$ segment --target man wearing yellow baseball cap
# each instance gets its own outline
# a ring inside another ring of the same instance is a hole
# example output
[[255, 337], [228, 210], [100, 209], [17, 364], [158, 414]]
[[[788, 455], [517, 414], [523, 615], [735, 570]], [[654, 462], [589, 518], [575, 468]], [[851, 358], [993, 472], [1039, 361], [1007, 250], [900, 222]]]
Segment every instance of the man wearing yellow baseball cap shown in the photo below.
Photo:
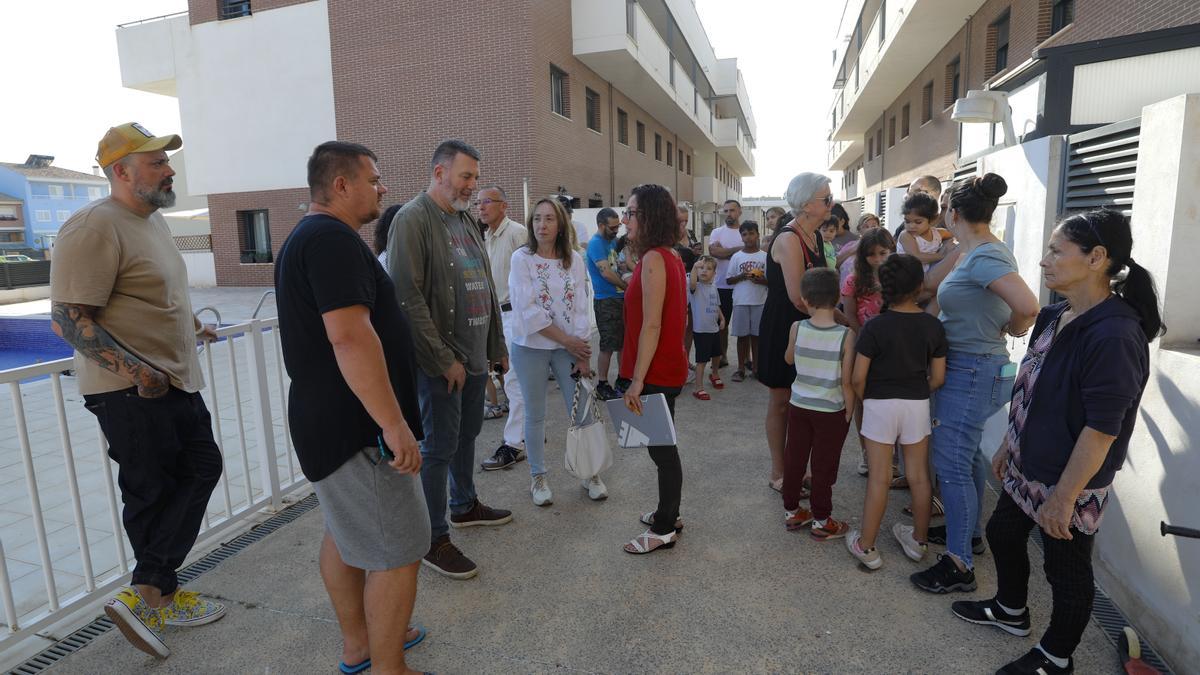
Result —
[[98, 144], [97, 159], [111, 185], [111, 195], [93, 202], [76, 212], [62, 227], [53, 250], [51, 272], [52, 326], [75, 350], [75, 369], [86, 408], [96, 415], [109, 444], [109, 455], [119, 464], [124, 526], [137, 560], [130, 585], [107, 602], [105, 611], [133, 646], [163, 659], [171, 653], [161, 638], [164, 625], [192, 626], [210, 623], [225, 615], [224, 606], [179, 588], [176, 572], [195, 542], [211, 494], [222, 471], [222, 458], [212, 434], [210, 416], [199, 392], [204, 385], [196, 350], [197, 339], [216, 339], [214, 328], [202, 325], [192, 312], [186, 268], [160, 209], [174, 205], [173, 176], [166, 151], [180, 148], [183, 140], [177, 135], [157, 137], [135, 122], [110, 128]]

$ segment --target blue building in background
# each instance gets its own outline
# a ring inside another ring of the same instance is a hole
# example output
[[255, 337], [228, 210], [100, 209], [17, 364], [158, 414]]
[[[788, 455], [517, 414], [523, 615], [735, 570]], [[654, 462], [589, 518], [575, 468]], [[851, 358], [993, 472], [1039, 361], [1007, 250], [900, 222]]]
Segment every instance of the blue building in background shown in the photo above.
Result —
[[63, 223], [77, 210], [86, 204], [109, 194], [109, 183], [104, 177], [53, 166], [53, 156], [31, 155], [23, 164], [0, 162], [0, 192], [23, 200], [24, 242], [12, 242], [13, 236], [6, 237], [9, 241], [0, 243], [0, 248], [20, 248], [49, 251]]

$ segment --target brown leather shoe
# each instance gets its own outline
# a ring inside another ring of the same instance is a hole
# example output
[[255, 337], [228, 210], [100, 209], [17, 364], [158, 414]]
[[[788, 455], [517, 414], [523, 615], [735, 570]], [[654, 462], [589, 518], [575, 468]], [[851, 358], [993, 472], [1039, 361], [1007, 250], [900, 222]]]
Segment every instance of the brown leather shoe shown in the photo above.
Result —
[[429, 551], [423, 559], [422, 564], [445, 576], [455, 579], [468, 579], [478, 575], [477, 565], [463, 554], [450, 540], [449, 534], [434, 539]]
[[485, 506], [477, 498], [469, 510], [461, 514], [451, 514], [450, 520], [453, 527], [460, 528], [475, 526], [496, 526], [506, 524], [512, 521], [512, 512], [507, 510], [495, 509]]

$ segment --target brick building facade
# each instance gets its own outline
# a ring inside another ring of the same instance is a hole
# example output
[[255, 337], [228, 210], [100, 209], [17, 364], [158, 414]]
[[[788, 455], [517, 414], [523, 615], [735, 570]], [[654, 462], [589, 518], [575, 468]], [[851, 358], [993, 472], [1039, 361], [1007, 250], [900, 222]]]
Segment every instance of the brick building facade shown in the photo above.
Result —
[[[926, 64], [908, 64], [911, 79], [898, 96], [879, 108], [873, 121], [858, 141], [862, 154], [831, 156], [831, 168], [847, 171], [842, 188], [849, 198], [908, 184], [913, 178], [929, 174], [949, 179], [960, 158], [960, 125], [950, 120], [954, 102], [972, 89], [1011, 88], [1004, 80], [1017, 80], [1017, 73], [1045, 71], [1046, 54], [1056, 48], [1190, 26], [1200, 31], [1200, 4], [1189, 0], [1150, 0], [1134, 3], [1123, 0], [984, 0], [964, 21]], [[1068, 106], [1071, 92], [1047, 90], [1048, 105]], [[847, 3], [847, 12], [889, 5], [853, 0]], [[1077, 131], [1076, 126], [1038, 128], [1036, 135]], [[843, 117], [835, 107], [834, 137]], [[1016, 129], [1018, 135], [1034, 138], [1029, 129]], [[865, 26], [871, 17], [865, 16], [860, 20]]]
[[[633, 185], [650, 182], [666, 185], [680, 201], [693, 202], [695, 176], [716, 178], [730, 191], [740, 187], [741, 175], [717, 153], [700, 157], [679, 132], [646, 111], [637, 98], [604, 79], [573, 54], [572, 0], [514, 0], [498, 4], [448, 0], [433, 10], [425, 3], [364, 3], [351, 0], [252, 0], [249, 15], [222, 21], [222, 0], [189, 0], [189, 26], [258, 20], [272, 11], [316, 1], [326, 4], [334, 120], [337, 138], [363, 143], [379, 154], [379, 163], [388, 192], [384, 204], [406, 202], [428, 186], [432, 150], [446, 138], [462, 138], [482, 153], [480, 185], [499, 184], [509, 195], [510, 217], [523, 218], [522, 192], [527, 179], [530, 203], [546, 195], [569, 193], [581, 208], [624, 205]], [[265, 210], [272, 254], [276, 252], [307, 207], [307, 190], [300, 186], [280, 189], [208, 192], [218, 284], [223, 285], [271, 285], [274, 265], [243, 254], [254, 247], [246, 213]], [[551, 69], [564, 75], [563, 115], [553, 111]], [[185, 118], [184, 135], [190, 143], [204, 142], [189, 134]], [[370, 242], [369, 226], [362, 235]]]

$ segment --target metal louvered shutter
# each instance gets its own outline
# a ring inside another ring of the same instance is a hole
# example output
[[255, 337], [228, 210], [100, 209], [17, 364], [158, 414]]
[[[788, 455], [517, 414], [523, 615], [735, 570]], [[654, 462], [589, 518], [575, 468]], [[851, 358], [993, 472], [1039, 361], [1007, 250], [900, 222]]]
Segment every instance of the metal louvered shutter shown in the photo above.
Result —
[[951, 184], [961, 179], [975, 176], [977, 172], [978, 160], [973, 160], [964, 164], [957, 166], [951, 178]]
[[1060, 206], [1063, 214], [1099, 208], [1113, 208], [1131, 217], [1140, 137], [1140, 117], [1067, 136], [1068, 149], [1063, 192]]

